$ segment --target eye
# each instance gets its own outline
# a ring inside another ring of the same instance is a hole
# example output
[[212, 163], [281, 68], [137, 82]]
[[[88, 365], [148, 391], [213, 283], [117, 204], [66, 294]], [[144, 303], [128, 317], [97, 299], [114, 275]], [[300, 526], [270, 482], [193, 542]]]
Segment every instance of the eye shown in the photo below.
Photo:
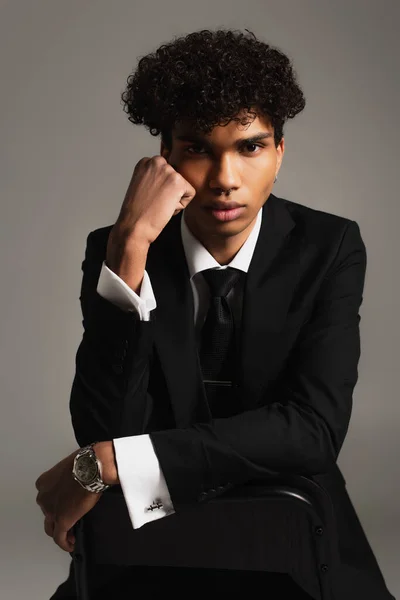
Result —
[[185, 153], [186, 152], [189, 154], [195, 154], [198, 152], [194, 151], [194, 153], [192, 150], [197, 148], [197, 149], [202, 147], [200, 146], [190, 146], [185, 149]]
[[[261, 148], [265, 147], [262, 144], [250, 143], [245, 145], [247, 146], [245, 147], [249, 148], [251, 146]], [[254, 152], [251, 152], [251, 154], [254, 154]]]
[[[186, 147], [185, 152], [189, 154], [198, 154], [202, 155], [206, 153], [196, 151], [196, 149], [204, 149], [202, 146], [198, 145], [193, 145], [187, 148]], [[242, 147], [244, 147], [248, 148], [253, 147], [263, 148], [265, 147], [263, 144], [249, 143]], [[258, 152], [250, 152], [250, 154], [258, 154]]]

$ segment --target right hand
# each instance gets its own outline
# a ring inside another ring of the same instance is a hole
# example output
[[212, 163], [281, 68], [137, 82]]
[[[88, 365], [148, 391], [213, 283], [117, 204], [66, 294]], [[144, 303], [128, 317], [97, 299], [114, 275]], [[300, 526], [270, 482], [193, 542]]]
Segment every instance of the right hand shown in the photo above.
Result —
[[149, 245], [156, 239], [172, 217], [177, 214], [187, 206], [196, 194], [196, 190], [160, 155], [150, 157], [143, 157], [136, 165], [118, 217], [112, 231], [114, 240], [116, 235], [119, 242], [128, 242], [133, 238]]

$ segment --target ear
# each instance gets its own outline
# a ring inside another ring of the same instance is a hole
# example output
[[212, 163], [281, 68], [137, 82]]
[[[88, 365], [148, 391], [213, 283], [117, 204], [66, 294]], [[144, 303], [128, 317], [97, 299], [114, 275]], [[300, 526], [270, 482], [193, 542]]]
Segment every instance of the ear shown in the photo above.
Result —
[[277, 162], [276, 169], [277, 167], [276, 174], [277, 174], [281, 166], [285, 149], [285, 144], [284, 137], [282, 137], [282, 138], [276, 149], [277, 157]]

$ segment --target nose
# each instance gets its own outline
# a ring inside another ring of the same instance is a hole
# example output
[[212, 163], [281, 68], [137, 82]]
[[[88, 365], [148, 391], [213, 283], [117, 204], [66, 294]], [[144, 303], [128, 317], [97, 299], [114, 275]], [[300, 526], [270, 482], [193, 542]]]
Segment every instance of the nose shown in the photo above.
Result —
[[216, 195], [226, 194], [229, 195], [234, 190], [240, 188], [240, 179], [238, 174], [230, 164], [226, 164], [226, 160], [225, 163], [219, 167], [217, 171], [210, 180], [210, 187], [214, 190]]

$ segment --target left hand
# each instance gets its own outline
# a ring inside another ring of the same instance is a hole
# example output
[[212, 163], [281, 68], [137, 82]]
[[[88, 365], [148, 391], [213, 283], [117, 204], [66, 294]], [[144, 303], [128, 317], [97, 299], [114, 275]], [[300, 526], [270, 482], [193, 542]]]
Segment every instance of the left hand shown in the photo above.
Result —
[[62, 549], [68, 552], [74, 552], [75, 538], [72, 529], [76, 522], [92, 509], [103, 494], [86, 491], [73, 477], [72, 472], [74, 458], [79, 450], [79, 448], [40, 476], [35, 483], [38, 492], [36, 501], [45, 516], [44, 526], [46, 534], [53, 538], [56, 544]]

